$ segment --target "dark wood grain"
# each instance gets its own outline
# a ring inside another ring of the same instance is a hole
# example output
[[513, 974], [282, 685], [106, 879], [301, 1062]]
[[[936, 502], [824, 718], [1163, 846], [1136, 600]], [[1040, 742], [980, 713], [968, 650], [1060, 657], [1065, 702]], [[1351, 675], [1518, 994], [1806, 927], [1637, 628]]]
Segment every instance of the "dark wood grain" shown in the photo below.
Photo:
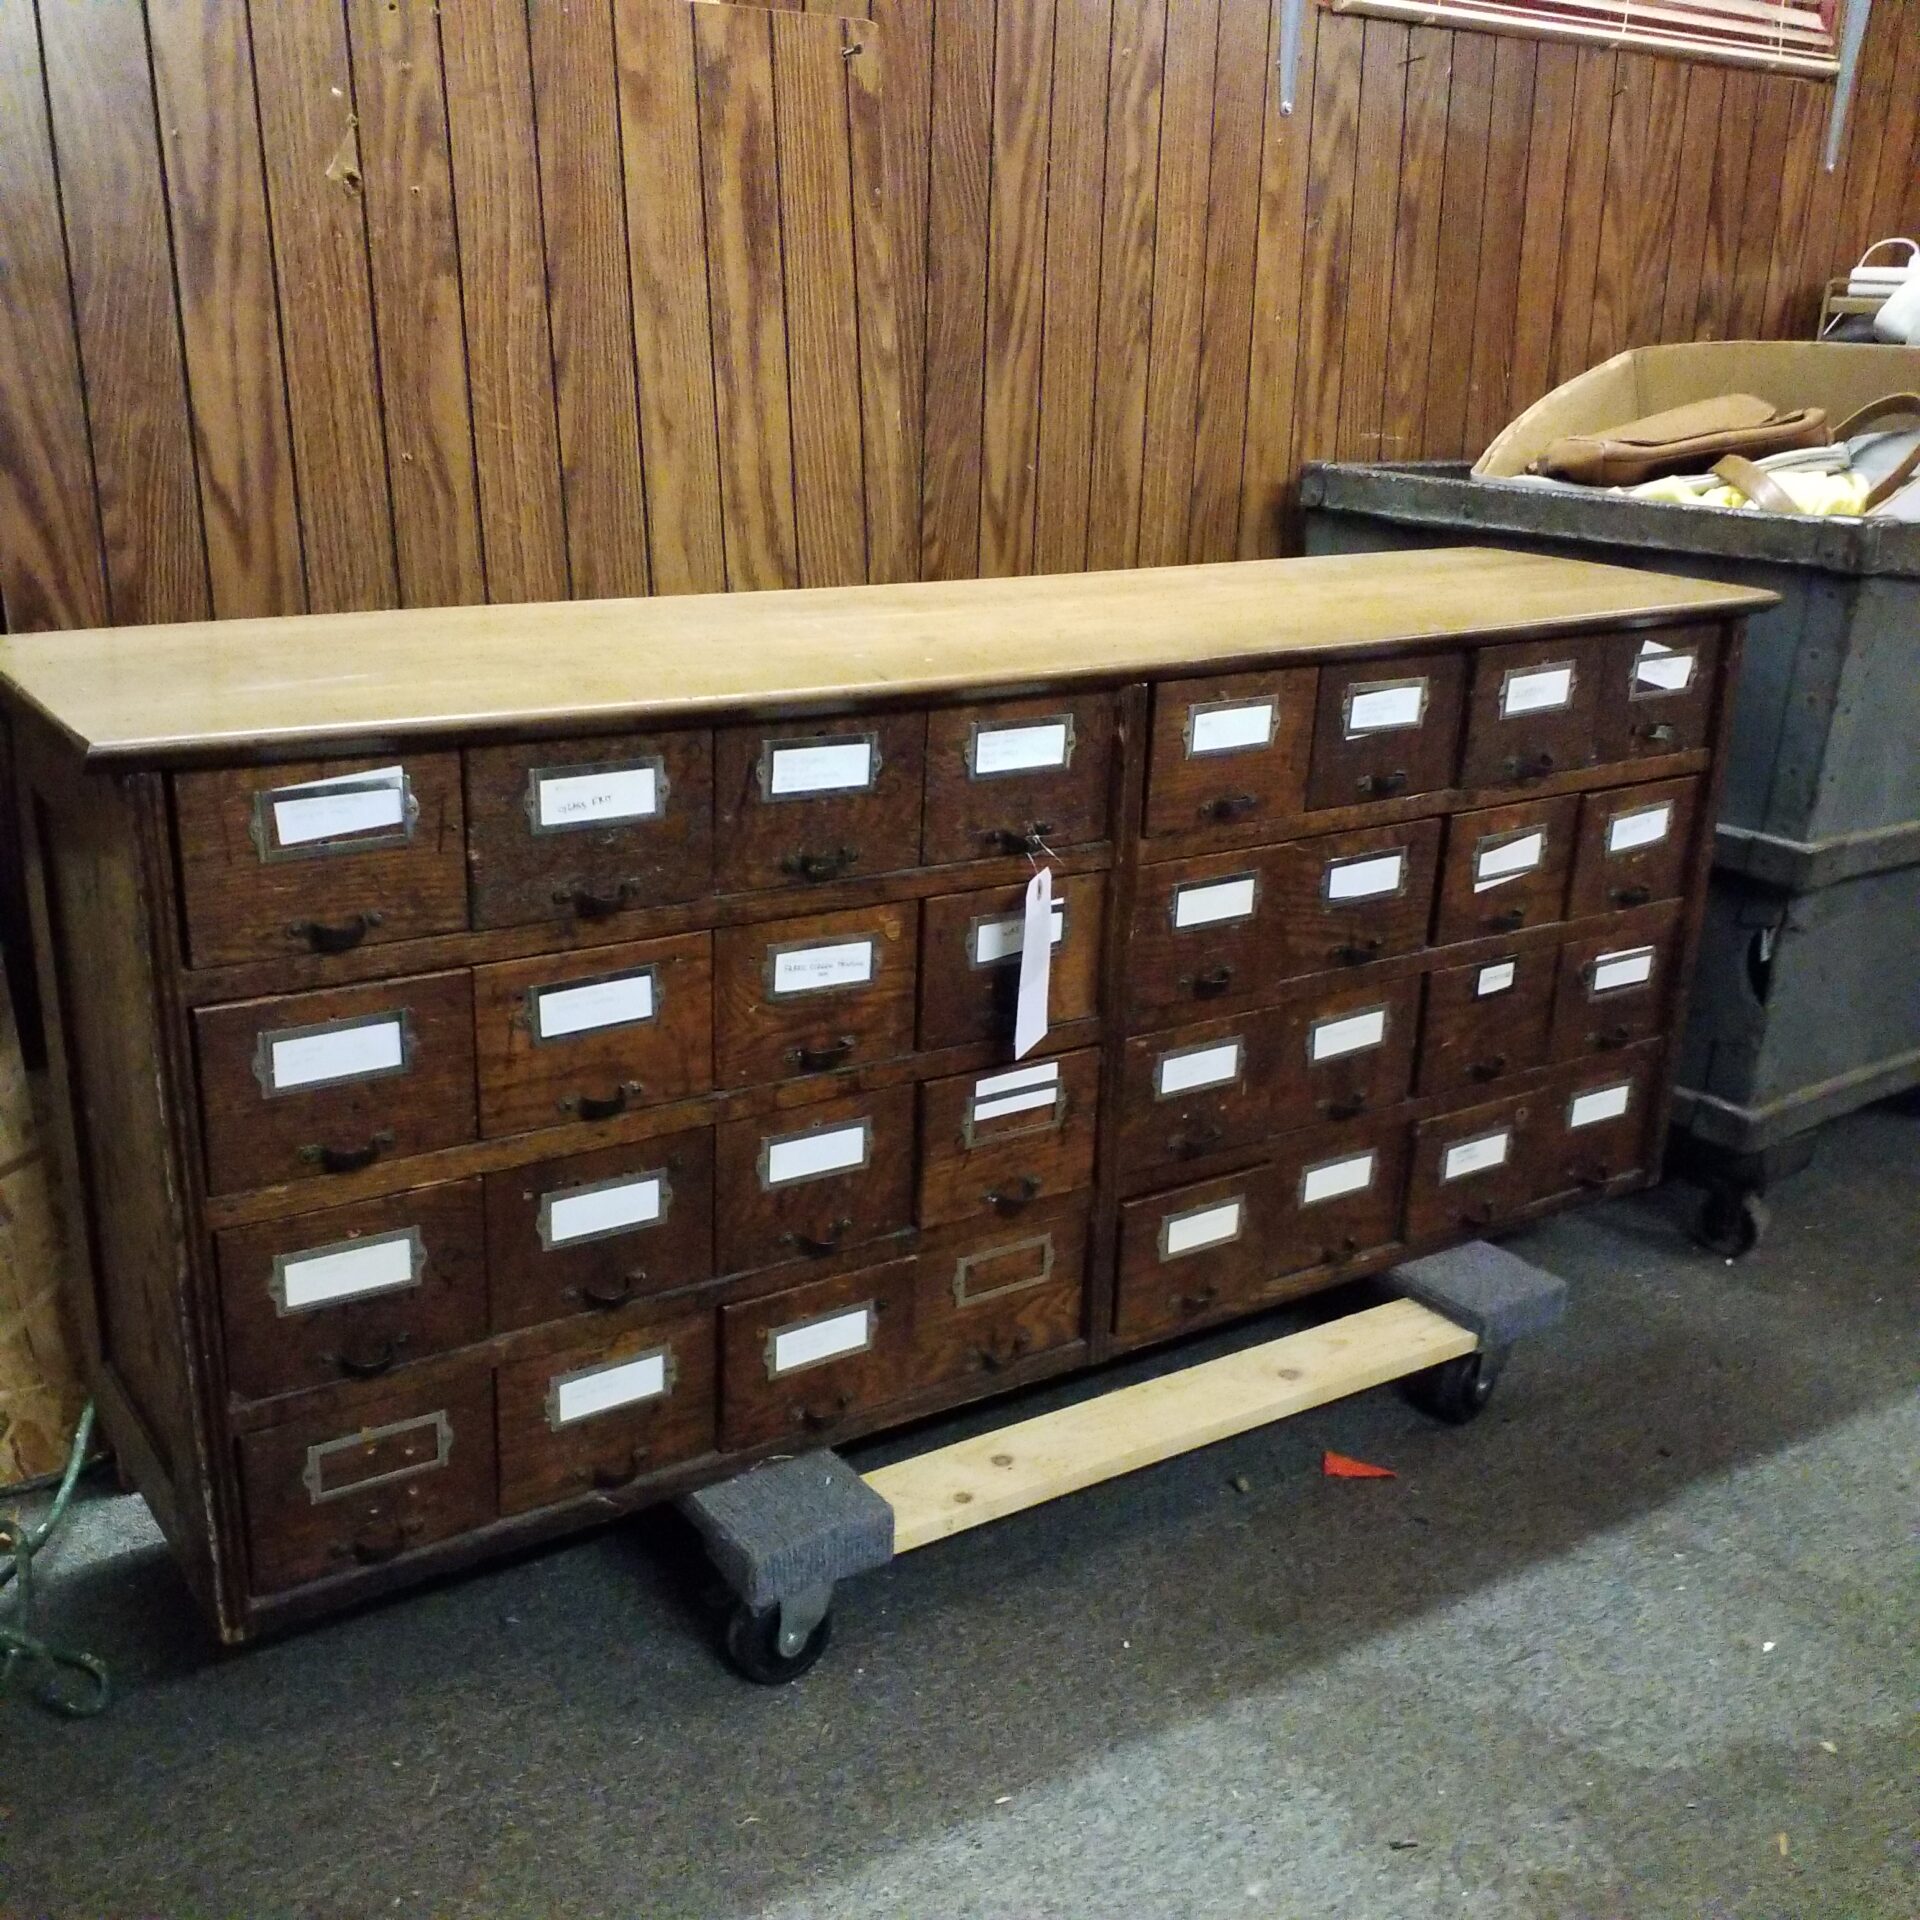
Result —
[[1030, 1206], [1089, 1185], [1094, 1173], [1101, 1060], [1099, 1050], [1090, 1048], [1059, 1056], [1057, 1090], [1052, 1103], [1019, 1111], [995, 1113], [990, 1092], [986, 1117], [975, 1117], [976, 1088], [1004, 1076], [1005, 1069], [923, 1082], [920, 1091], [918, 1220], [923, 1227], [957, 1224], [969, 1220], [1022, 1218]]
[[[1409, 26], [1388, 20], [1369, 20], [1365, 26], [1357, 148], [1364, 157], [1389, 152], [1401, 155], [1401, 164], [1391, 169], [1364, 160], [1355, 170], [1345, 329], [1341, 349], [1341, 404], [1336, 458], [1381, 458], [1381, 427], [1390, 336], [1398, 333], [1394, 312], [1394, 238], [1404, 171], [1403, 139], [1409, 62]], [[1464, 224], [1456, 217], [1454, 231], [1464, 231]]]
[[[1176, 1188], [1127, 1202], [1122, 1206], [1118, 1263], [1116, 1330], [1124, 1337], [1173, 1332], [1253, 1296], [1268, 1276], [1280, 1197], [1273, 1168], [1263, 1164], [1240, 1174]], [[1182, 1245], [1187, 1234], [1204, 1244]]]
[[[1389, 671], [1370, 663], [1321, 669], [1306, 798], [1311, 807], [1336, 807], [1430, 791], [1453, 784], [1466, 676], [1466, 660], [1460, 655], [1438, 655]], [[1377, 697], [1394, 686], [1416, 689], [1420, 703], [1417, 723], [1375, 727], [1371, 716], [1380, 710]]]
[[1427, 978], [1416, 1088], [1421, 1095], [1457, 1092], [1466, 1095], [1541, 1064], [1548, 1056], [1548, 1034], [1554, 1003], [1558, 948], [1531, 936], [1501, 955], [1463, 965], [1437, 967]]
[[[1601, 756], [1599, 722], [1603, 689], [1608, 682], [1606, 642], [1571, 638], [1560, 641], [1481, 649], [1474, 658], [1461, 760], [1460, 785], [1469, 788], [1511, 786], [1597, 763]], [[1559, 705], [1530, 708], [1521, 694], [1508, 695], [1510, 679], [1567, 668], [1572, 676]]]
[[[1569, 917], [1618, 910], [1677, 896], [1683, 887], [1694, 842], [1700, 782], [1691, 778], [1590, 794], [1584, 796], [1568, 904]], [[1615, 822], [1620, 816], [1637, 814], [1663, 805], [1673, 808], [1665, 834], [1656, 841], [1616, 850], [1609, 848]]]
[[[1114, 705], [1111, 695], [1098, 694], [945, 708], [928, 717], [922, 859], [941, 863], [1038, 849], [1037, 842], [1055, 851], [1109, 838]], [[991, 772], [993, 735], [999, 730], [1063, 722], [1069, 729], [1066, 764], [1000, 773]], [[984, 731], [988, 737], [984, 772], [975, 737]]]
[[1290, 992], [1279, 1009], [1269, 1126], [1276, 1133], [1328, 1122], [1349, 1122], [1400, 1104], [1410, 1091], [1419, 1033], [1420, 981], [1411, 975], [1393, 981], [1319, 984]]
[[[1269, 868], [1276, 942], [1269, 963], [1281, 976], [1313, 973], [1411, 952], [1426, 944], [1439, 856], [1440, 822], [1429, 820], [1302, 840], [1274, 849]], [[1401, 866], [1398, 885], [1386, 893], [1355, 898], [1339, 898], [1337, 876], [1352, 863], [1365, 863], [1396, 858]]]
[[[1580, 801], [1571, 795], [1545, 800], [1520, 802], [1453, 815], [1448, 821], [1434, 927], [1437, 945], [1506, 933], [1561, 918], [1567, 892]], [[1506, 874], [1498, 869], [1502, 846], [1518, 846], [1517, 859], [1533, 853], [1532, 865]], [[1491, 860], [1494, 871], [1483, 871], [1483, 862]]]
[[1269, 1219], [1268, 1267], [1271, 1277], [1258, 1293], [1263, 1300], [1286, 1296], [1294, 1276], [1368, 1256], [1400, 1239], [1408, 1134], [1405, 1121], [1390, 1115], [1292, 1134], [1278, 1147], [1273, 1164], [1274, 1188]]
[[[1561, 1059], [1616, 1050], [1658, 1034], [1667, 1017], [1679, 943], [1679, 914], [1676, 907], [1638, 924], [1619, 922], [1609, 931], [1568, 941], [1561, 950], [1552, 1004], [1551, 1053]], [[1631, 954], [1642, 948], [1652, 948], [1646, 980], [1609, 987], [1607, 973], [1595, 971], [1611, 958]]]
[[1081, 1201], [1038, 1211], [1013, 1222], [961, 1224], [924, 1238], [918, 1255], [914, 1319], [918, 1377], [927, 1384], [1002, 1375], [1022, 1362], [1080, 1338], [1083, 1329], [1088, 1228], [1088, 1203]]
[[[1305, 805], [1308, 751], [1313, 732], [1319, 670], [1296, 667], [1276, 673], [1229, 675], [1161, 682], [1154, 687], [1146, 832], [1162, 834], [1265, 823], [1299, 813]], [[1205, 737], [1208, 711], [1272, 702], [1272, 726], [1267, 743], [1214, 752]]]

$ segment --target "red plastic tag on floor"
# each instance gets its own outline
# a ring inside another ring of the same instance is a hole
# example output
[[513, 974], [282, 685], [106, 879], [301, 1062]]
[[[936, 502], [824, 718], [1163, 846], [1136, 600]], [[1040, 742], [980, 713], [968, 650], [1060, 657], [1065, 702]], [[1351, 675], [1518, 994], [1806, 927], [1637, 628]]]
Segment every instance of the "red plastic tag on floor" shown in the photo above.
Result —
[[1394, 1470], [1369, 1463], [1332, 1451], [1324, 1451], [1322, 1465], [1323, 1474], [1328, 1477], [1355, 1479], [1391, 1479], [1397, 1477]]

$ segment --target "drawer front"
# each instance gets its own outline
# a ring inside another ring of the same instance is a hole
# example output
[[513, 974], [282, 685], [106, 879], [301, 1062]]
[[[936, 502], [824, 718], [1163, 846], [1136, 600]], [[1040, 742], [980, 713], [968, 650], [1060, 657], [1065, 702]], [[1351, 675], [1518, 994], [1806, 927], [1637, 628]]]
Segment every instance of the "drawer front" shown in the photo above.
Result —
[[634, 1109], [704, 1091], [712, 1085], [712, 935], [701, 933], [476, 968], [474, 982], [481, 1132], [491, 1138], [574, 1122], [607, 1120]]
[[614, 1496], [668, 1467], [713, 1451], [716, 1425], [715, 1315], [709, 1307], [633, 1322], [552, 1352], [511, 1361], [499, 1369], [496, 1388], [501, 1512], [509, 1516], [592, 1494]]
[[1294, 976], [1417, 951], [1426, 944], [1438, 863], [1441, 822], [1426, 820], [1299, 841], [1271, 851], [1277, 918], [1277, 972]]
[[1570, 795], [1456, 814], [1448, 822], [1436, 917], [1435, 943], [1442, 945], [1506, 933], [1561, 919], [1572, 862], [1580, 799]]
[[913, 867], [920, 854], [926, 719], [921, 713], [724, 729], [715, 734], [716, 826], [715, 875], [722, 892], [820, 883]]
[[1697, 778], [1684, 778], [1584, 795], [1568, 914], [1575, 918], [1635, 907], [1651, 901], [1677, 898], [1684, 892], [1701, 785]]
[[697, 899], [712, 889], [712, 735], [699, 731], [650, 735], [617, 735], [469, 749], [465, 756], [468, 855], [475, 923], [481, 927], [602, 920], [626, 910]]
[[1666, 1019], [1679, 929], [1676, 909], [1641, 932], [1627, 933], [1617, 928], [1567, 944], [1562, 949], [1553, 1011], [1552, 1052], [1557, 1059], [1617, 1050], [1660, 1033]]
[[[1400, 1237], [1406, 1178], [1408, 1128], [1404, 1121], [1388, 1119], [1309, 1131], [1288, 1137], [1277, 1153], [1269, 1268], [1275, 1279], [1359, 1258], [1393, 1245]], [[1287, 1289], [1270, 1285], [1263, 1297], [1276, 1297]]]
[[1093, 1178], [1100, 1074], [1100, 1051], [1090, 1048], [1023, 1066], [932, 1081], [920, 1087], [920, 1166], [918, 1218], [923, 1227], [1017, 1218], [1031, 1205], [1086, 1187]]
[[1139, 1012], [1169, 1008], [1192, 1008], [1203, 1013], [1210, 1001], [1239, 998], [1257, 989], [1272, 971], [1280, 914], [1269, 852], [1208, 856], [1142, 868], [1137, 881], [1126, 972], [1131, 1006]]
[[1187, 1026], [1127, 1041], [1124, 1049], [1120, 1117], [1120, 1159], [1128, 1174], [1256, 1144], [1272, 1134], [1274, 1097], [1285, 1076], [1283, 1022], [1277, 1012], [1262, 1012]]
[[480, 1528], [497, 1517], [493, 1376], [479, 1366], [449, 1383], [384, 1391], [357, 1404], [352, 1414], [321, 1416], [246, 1435], [238, 1443], [254, 1593], [271, 1593], [360, 1567], [384, 1564], [413, 1550]]
[[197, 1009], [194, 1016], [210, 1191], [223, 1192], [355, 1171], [373, 1163], [461, 1143], [475, 1135], [473, 1006], [469, 975], [465, 971]]
[[1428, 975], [1416, 1091], [1423, 1096], [1487, 1086], [1512, 1073], [1543, 1064], [1548, 1057], [1549, 1025], [1553, 1016], [1557, 953], [1553, 946], [1535, 945], [1473, 964], [1437, 969]]
[[1121, 1209], [1116, 1330], [1125, 1339], [1167, 1334], [1257, 1294], [1269, 1276], [1274, 1188], [1273, 1169], [1263, 1166], [1235, 1176], [1200, 1183], [1128, 1202]]
[[[1015, 1035], [1024, 927], [1024, 886], [929, 899], [924, 905], [921, 930], [919, 1043], [927, 1049], [990, 1041], [1011, 1044]], [[1052, 912], [1054, 933], [1048, 976], [1048, 1022], [1052, 1028], [1099, 1013], [1105, 875], [1056, 876]]]
[[741, 1272], [795, 1259], [820, 1258], [907, 1228], [912, 1222], [914, 1089], [909, 1086], [721, 1126], [717, 1141], [717, 1190], [726, 1197], [717, 1220], [718, 1265], [722, 1273]]
[[1068, 698], [1006, 702], [939, 710], [928, 717], [923, 861], [935, 865], [1087, 844], [1108, 839], [1114, 707], [1111, 694], [1086, 694]]
[[1307, 798], [1312, 809], [1343, 807], [1444, 789], [1453, 784], [1466, 674], [1464, 655], [1446, 654], [1403, 661], [1373, 661], [1321, 668]]
[[1534, 1162], [1543, 1114], [1554, 1095], [1544, 1090], [1433, 1117], [1415, 1126], [1406, 1215], [1406, 1236], [1409, 1242], [1476, 1234], [1516, 1213], [1533, 1195], [1536, 1179]]
[[809, 1445], [855, 1415], [903, 1396], [913, 1386], [915, 1259], [909, 1258], [721, 1308], [722, 1440], [731, 1449], [788, 1441], [797, 1448]]
[[912, 1050], [915, 1008], [917, 905], [912, 902], [726, 929], [716, 935], [715, 1066], [719, 1086], [740, 1087], [893, 1058]]
[[189, 957], [196, 967], [350, 950], [356, 947], [464, 930], [467, 924], [464, 830], [459, 755], [443, 752], [393, 759], [331, 760], [178, 774], [171, 784]]
[[703, 1281], [713, 1275], [713, 1133], [705, 1128], [487, 1174], [484, 1184], [493, 1327], [507, 1331], [582, 1314], [617, 1312], [636, 1300]]
[[1082, 1337], [1089, 1206], [1078, 1200], [1013, 1221], [963, 1224], [927, 1237], [919, 1252], [914, 1314], [919, 1383], [974, 1382]]
[[1518, 785], [1593, 765], [1601, 758], [1597, 728], [1610, 645], [1607, 638], [1571, 637], [1480, 649], [1475, 657], [1459, 785], [1469, 790]]
[[221, 1232], [215, 1238], [229, 1389], [241, 1398], [256, 1399], [345, 1379], [369, 1379], [483, 1338], [487, 1329], [487, 1267], [479, 1182], [470, 1180], [424, 1188], [374, 1201]]
[[1610, 641], [1600, 721], [1602, 756], [1607, 761], [1623, 761], [1697, 749], [1709, 744], [1721, 643], [1719, 627], [1707, 623], [1622, 635]]
[[1649, 1137], [1658, 1088], [1660, 1049], [1656, 1043], [1610, 1059], [1591, 1061], [1575, 1072], [1557, 1078], [1542, 1100], [1545, 1111], [1536, 1150], [1533, 1197], [1541, 1198], [1601, 1188], [1618, 1177], [1646, 1172], [1656, 1145]]
[[1318, 681], [1315, 668], [1161, 682], [1154, 689], [1145, 832], [1162, 835], [1281, 820], [1300, 814], [1305, 804], [1305, 773]]
[[1419, 1025], [1419, 979], [1415, 977], [1389, 982], [1321, 986], [1290, 995], [1280, 1012], [1279, 1072], [1274, 1084], [1272, 1121], [1275, 1132], [1330, 1122], [1348, 1122], [1399, 1103], [1409, 1092]]

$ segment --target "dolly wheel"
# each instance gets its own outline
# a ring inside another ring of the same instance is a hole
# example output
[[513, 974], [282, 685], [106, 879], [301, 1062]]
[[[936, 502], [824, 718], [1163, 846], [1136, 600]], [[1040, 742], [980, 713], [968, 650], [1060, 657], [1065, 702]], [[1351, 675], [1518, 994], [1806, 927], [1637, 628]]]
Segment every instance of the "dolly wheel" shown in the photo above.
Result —
[[823, 1655], [831, 1639], [832, 1615], [824, 1612], [815, 1624], [790, 1647], [786, 1644], [793, 1636], [782, 1631], [782, 1611], [777, 1605], [759, 1613], [741, 1604], [730, 1615], [725, 1634], [725, 1653], [730, 1664], [745, 1679], [766, 1686], [788, 1684], [808, 1672]]
[[1407, 1397], [1416, 1408], [1448, 1424], [1463, 1425], [1476, 1418], [1490, 1400], [1498, 1375], [1498, 1366], [1488, 1364], [1488, 1356], [1480, 1350], [1450, 1360], [1408, 1377], [1403, 1386]]
[[1764, 1234], [1769, 1221], [1769, 1210], [1759, 1194], [1749, 1189], [1723, 1184], [1708, 1188], [1695, 1220], [1694, 1235], [1700, 1246], [1732, 1261], [1752, 1251]]

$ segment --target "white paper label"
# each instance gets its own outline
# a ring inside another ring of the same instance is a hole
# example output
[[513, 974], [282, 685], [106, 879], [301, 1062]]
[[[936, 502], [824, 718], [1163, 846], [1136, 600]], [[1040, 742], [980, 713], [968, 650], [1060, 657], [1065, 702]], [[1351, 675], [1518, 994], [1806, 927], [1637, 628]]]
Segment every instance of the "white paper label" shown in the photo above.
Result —
[[654, 973], [650, 970], [564, 988], [539, 988], [533, 996], [535, 1031], [540, 1040], [552, 1040], [577, 1034], [650, 1021], [656, 1012]]
[[1051, 1107], [1057, 1102], [1060, 1084], [1060, 1067], [1058, 1061], [1049, 1061], [1036, 1066], [985, 1077], [975, 1082], [970, 1107], [971, 1120], [976, 1124], [1025, 1112]]
[[1244, 1048], [1242, 1040], [1235, 1038], [1221, 1043], [1160, 1055], [1155, 1064], [1155, 1093], [1164, 1098], [1232, 1083], [1242, 1073]]
[[1263, 749], [1271, 744], [1277, 717], [1277, 703], [1269, 699], [1255, 702], [1189, 709], [1189, 757]]
[[1634, 693], [1684, 691], [1691, 683], [1697, 664], [1697, 653], [1672, 649], [1656, 641], [1643, 642], [1636, 659], [1633, 678]]
[[1312, 1205], [1367, 1189], [1373, 1182], [1377, 1155], [1370, 1151], [1306, 1168], [1302, 1179], [1301, 1200], [1302, 1205]]
[[1622, 1083], [1576, 1096], [1569, 1105], [1567, 1124], [1571, 1130], [1622, 1117], [1628, 1112], [1631, 1094], [1631, 1082]]
[[416, 1279], [415, 1260], [417, 1237], [411, 1230], [369, 1241], [345, 1244], [285, 1259], [279, 1269], [280, 1294], [285, 1311], [294, 1312], [406, 1287]]
[[1499, 711], [1504, 719], [1531, 713], [1564, 709], [1571, 704], [1574, 680], [1574, 667], [1563, 664], [1536, 669], [1509, 672], [1503, 684]]
[[1489, 997], [1511, 989], [1517, 977], [1517, 961], [1507, 960], [1483, 966], [1478, 972], [1475, 983], [1475, 997]]
[[405, 1065], [404, 1021], [397, 1015], [334, 1031], [278, 1038], [271, 1042], [270, 1071], [273, 1091], [279, 1092], [393, 1072]]
[[1167, 1216], [1163, 1222], [1162, 1239], [1165, 1258], [1177, 1257], [1227, 1242], [1235, 1238], [1241, 1229], [1244, 1202], [1236, 1198], [1229, 1201], [1183, 1214]]
[[1474, 888], [1476, 893], [1483, 892], [1538, 868], [1545, 857], [1545, 832], [1536, 830], [1483, 849], [1476, 854]]
[[1389, 854], [1330, 862], [1326, 874], [1326, 896], [1329, 901], [1354, 901], [1396, 893], [1402, 885], [1407, 855], [1401, 850]]
[[1062, 937], [1063, 919], [1056, 923], [1051, 867], [1041, 866], [1028, 884], [1025, 900], [1023, 936], [1017, 985], [1014, 1058], [1023, 1058], [1047, 1033], [1052, 945]]
[[775, 1376], [865, 1349], [871, 1342], [873, 1311], [869, 1303], [857, 1308], [781, 1331], [774, 1335], [771, 1371]]
[[1429, 682], [1422, 680], [1372, 687], [1355, 687], [1347, 698], [1346, 737], [1353, 738], [1377, 732], [1417, 727], [1422, 723]]
[[1651, 945], [1638, 948], [1599, 954], [1592, 963], [1591, 990], [1595, 994], [1649, 984], [1654, 970], [1655, 950]]
[[654, 817], [660, 811], [657, 769], [647, 766], [537, 776], [536, 783], [536, 813], [539, 826], [551, 829], [611, 824]]
[[862, 739], [772, 749], [767, 791], [776, 798], [866, 789], [873, 783], [873, 742]]
[[818, 1178], [863, 1167], [868, 1158], [872, 1124], [864, 1120], [855, 1124], [771, 1139], [766, 1142], [766, 1186], [772, 1188]]
[[651, 1174], [571, 1191], [557, 1191], [543, 1196], [546, 1227], [545, 1242], [549, 1249], [621, 1233], [658, 1222], [663, 1215], [664, 1187], [661, 1175]]
[[972, 746], [972, 771], [977, 775], [991, 775], [1066, 767], [1068, 763], [1069, 726], [1065, 718], [1042, 723], [982, 728], [974, 735]]
[[1329, 1019], [1314, 1023], [1309, 1032], [1309, 1057], [1314, 1062], [1337, 1058], [1384, 1043], [1387, 1027], [1387, 1009], [1383, 1006], [1352, 1015]]
[[397, 765], [377, 770], [322, 779], [279, 790], [272, 802], [275, 840], [282, 849], [370, 833], [400, 829], [406, 824], [405, 769]]
[[1616, 815], [1609, 820], [1607, 832], [1607, 852], [1616, 854], [1659, 843], [1666, 839], [1671, 829], [1673, 802], [1663, 802], [1658, 805]]
[[618, 1408], [661, 1397], [668, 1391], [667, 1355], [658, 1351], [553, 1382], [553, 1422], [558, 1427]]
[[1250, 873], [1220, 881], [1177, 887], [1174, 894], [1173, 923], [1176, 929], [1184, 929], [1251, 917], [1255, 911], [1256, 877]]
[[1441, 1177], [1444, 1183], [1503, 1166], [1509, 1158], [1512, 1140], [1511, 1132], [1505, 1129], [1458, 1143], [1447, 1148], [1443, 1157]]
[[[975, 929], [973, 959], [976, 965], [997, 964], [1017, 957], [1021, 952], [1024, 939], [1025, 916], [1021, 914], [979, 923]], [[1051, 906], [1051, 944], [1057, 946], [1064, 939], [1064, 901]]]
[[797, 948], [775, 954], [773, 968], [773, 992], [778, 995], [801, 994], [865, 984], [873, 980], [877, 945], [871, 937], [856, 941]]

